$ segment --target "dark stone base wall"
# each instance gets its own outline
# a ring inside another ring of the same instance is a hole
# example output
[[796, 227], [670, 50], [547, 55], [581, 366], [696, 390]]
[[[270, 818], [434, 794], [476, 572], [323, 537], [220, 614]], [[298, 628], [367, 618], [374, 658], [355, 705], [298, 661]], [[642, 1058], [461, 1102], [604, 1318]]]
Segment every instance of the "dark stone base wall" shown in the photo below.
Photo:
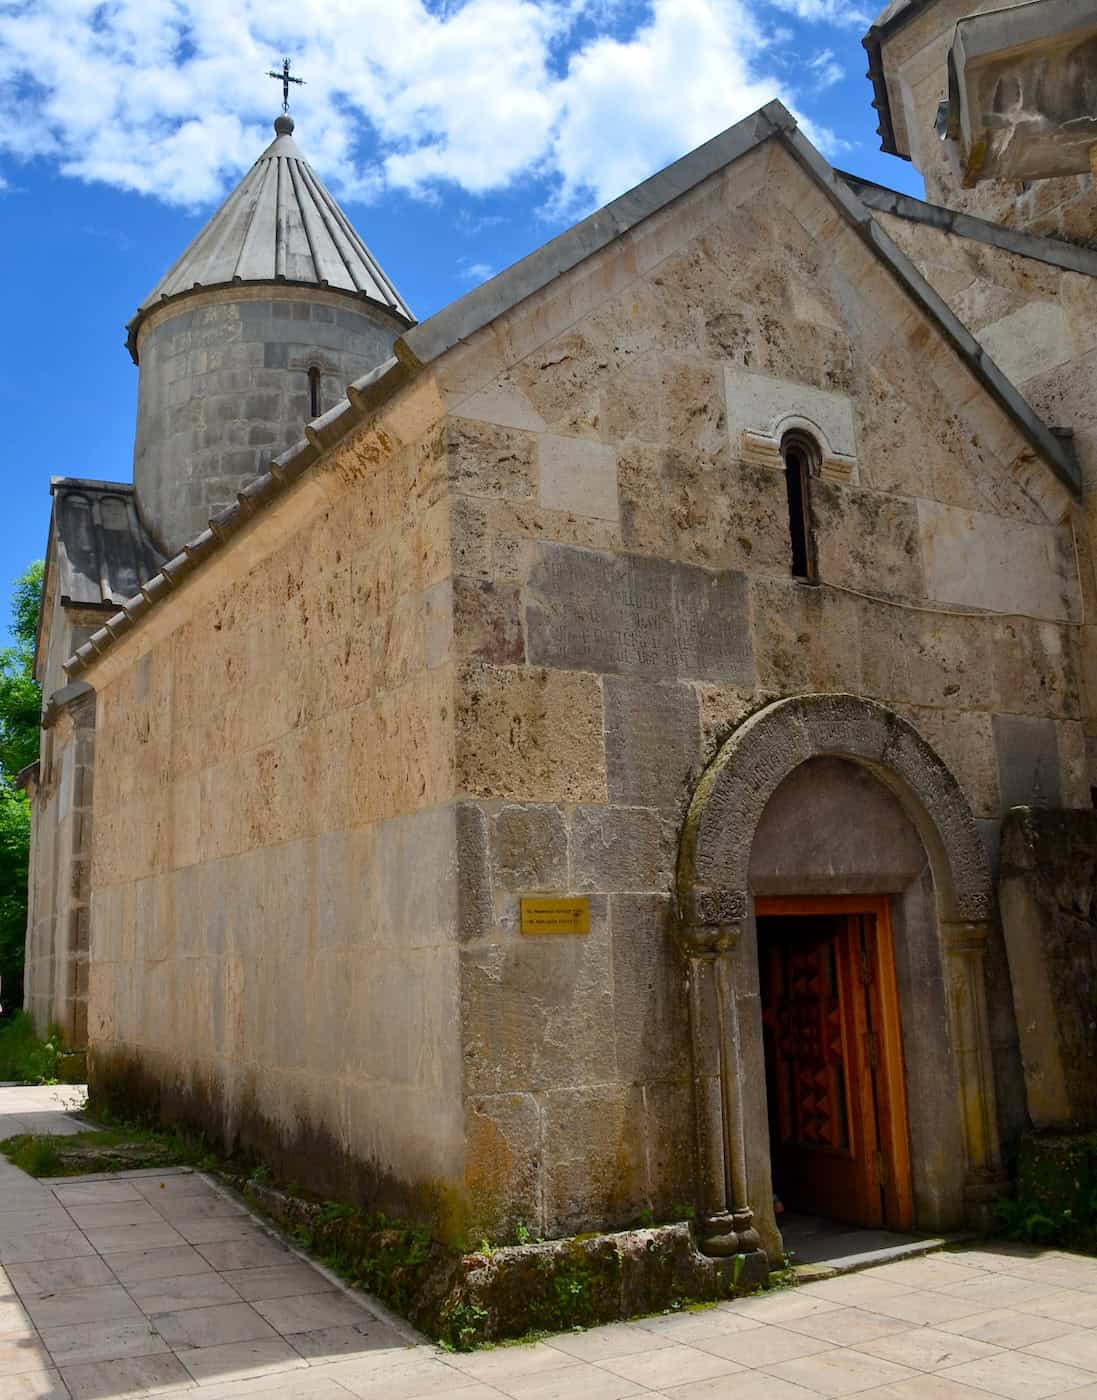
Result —
[[1001, 911], [1020, 1037], [1029, 1112], [1035, 1127], [1097, 1128], [1097, 936], [1097, 811], [1013, 808], [1003, 822], [1000, 888]]

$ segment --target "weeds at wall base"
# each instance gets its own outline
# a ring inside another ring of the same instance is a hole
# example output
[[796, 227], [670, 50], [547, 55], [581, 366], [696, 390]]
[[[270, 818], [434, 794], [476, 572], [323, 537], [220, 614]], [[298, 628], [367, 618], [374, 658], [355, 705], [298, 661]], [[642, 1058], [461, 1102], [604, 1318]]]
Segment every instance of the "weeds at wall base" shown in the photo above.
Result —
[[52, 1026], [45, 1040], [40, 1039], [35, 1032], [31, 1016], [26, 1011], [17, 1011], [10, 1017], [0, 1022], [0, 1081], [36, 1084], [51, 1084], [57, 1082], [58, 1059], [63, 1052], [63, 1039], [58, 1028]]
[[275, 1184], [268, 1169], [216, 1158], [201, 1137], [102, 1119], [100, 1128], [66, 1137], [21, 1136], [0, 1144], [0, 1151], [35, 1177], [188, 1166], [211, 1172], [241, 1193], [253, 1209], [275, 1222], [301, 1247], [319, 1258], [352, 1286], [367, 1291], [445, 1347], [458, 1350], [710, 1303], [766, 1285], [769, 1265], [761, 1252], [726, 1260], [707, 1259], [697, 1251], [688, 1222], [550, 1241], [531, 1240], [528, 1228], [517, 1231], [519, 1243], [470, 1252], [438, 1242], [427, 1227]]
[[456, 1350], [574, 1329], [713, 1302], [755, 1290], [769, 1281], [768, 1261], [761, 1252], [723, 1261], [700, 1255], [687, 1222], [561, 1240], [528, 1242], [498, 1246], [469, 1253], [439, 1244], [425, 1228], [346, 1206], [310, 1200], [253, 1177], [232, 1182], [254, 1208], [278, 1223], [304, 1248], [317, 1255], [347, 1282], [370, 1292], [443, 1346]]
[[1018, 1157], [1016, 1190], [1013, 1198], [996, 1203], [1001, 1232], [1009, 1238], [1044, 1246], [1066, 1248], [1097, 1256], [1097, 1134], [1033, 1132], [1023, 1137]]

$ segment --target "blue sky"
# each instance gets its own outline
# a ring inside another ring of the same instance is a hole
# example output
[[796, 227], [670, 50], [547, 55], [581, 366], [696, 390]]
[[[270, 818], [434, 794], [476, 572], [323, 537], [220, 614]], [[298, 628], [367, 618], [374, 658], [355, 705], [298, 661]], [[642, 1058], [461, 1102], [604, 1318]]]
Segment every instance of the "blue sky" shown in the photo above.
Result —
[[45, 549], [51, 473], [130, 480], [137, 372], [123, 346], [125, 321], [268, 141], [282, 92], [264, 73], [288, 52], [308, 82], [291, 95], [298, 142], [418, 316], [425, 317], [655, 170], [776, 96], [786, 102], [834, 165], [919, 195], [922, 183], [908, 163], [880, 154], [861, 38], [872, 14], [849, 0], [450, 0], [23, 0], [0, 0], [0, 266], [5, 267], [5, 353], [0, 395], [7, 437], [2, 472], [6, 521], [0, 540], [0, 620], [7, 583]]

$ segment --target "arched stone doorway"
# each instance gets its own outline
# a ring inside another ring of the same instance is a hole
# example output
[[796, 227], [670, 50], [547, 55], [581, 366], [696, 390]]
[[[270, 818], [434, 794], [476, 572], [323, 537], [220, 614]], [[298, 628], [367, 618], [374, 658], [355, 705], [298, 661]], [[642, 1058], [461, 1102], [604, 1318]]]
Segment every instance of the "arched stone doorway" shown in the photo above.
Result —
[[[774, 702], [752, 716], [727, 739], [697, 785], [682, 831], [677, 872], [678, 938], [688, 971], [691, 1046], [694, 1068], [698, 1203], [705, 1249], [723, 1255], [763, 1248], [774, 1258], [782, 1251], [773, 1208], [755, 908], [756, 896], [877, 894], [892, 901], [902, 1021], [909, 1037], [906, 1069], [909, 1092], [916, 1224], [938, 1228], [985, 1217], [989, 1203], [1002, 1187], [1002, 1176], [983, 965], [992, 907], [990, 868], [970, 810], [945, 764], [908, 723], [879, 704], [849, 695], [807, 695]], [[802, 812], [798, 841], [786, 839], [789, 819]]]

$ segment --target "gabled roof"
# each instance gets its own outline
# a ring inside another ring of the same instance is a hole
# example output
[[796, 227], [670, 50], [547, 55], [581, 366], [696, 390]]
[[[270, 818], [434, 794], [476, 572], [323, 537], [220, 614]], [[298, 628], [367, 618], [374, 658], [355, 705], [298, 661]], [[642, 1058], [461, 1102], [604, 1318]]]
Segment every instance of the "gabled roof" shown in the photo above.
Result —
[[137, 514], [133, 484], [54, 476], [49, 487], [54, 498], [48, 538], [43, 595], [50, 603], [39, 610], [35, 642], [35, 675], [40, 679], [39, 664], [44, 658], [55, 598], [62, 606], [101, 611], [112, 610], [133, 596], [164, 565], [164, 558], [145, 531]]
[[870, 209], [929, 226], [942, 232], [978, 241], [1011, 253], [1092, 277], [1097, 277], [1097, 250], [1035, 234], [927, 202], [844, 171], [836, 171], [863, 203]]
[[280, 116], [275, 123], [276, 137], [190, 245], [157, 284], [128, 325], [128, 348], [137, 361], [137, 333], [144, 318], [158, 306], [195, 290], [244, 283], [280, 283], [337, 289], [381, 305], [409, 324], [414, 322], [412, 313], [335, 200], [316, 175], [291, 136], [295, 125], [289, 116]]
[[305, 428], [305, 439], [273, 460], [268, 471], [241, 490], [236, 503], [212, 519], [208, 528], [187, 545], [64, 664], [71, 679], [79, 675], [187, 577], [348, 434], [368, 419], [411, 378], [487, 326], [725, 167], [771, 139], [779, 140], [965, 363], [969, 371], [1008, 416], [1062, 484], [1077, 496], [1081, 490], [1079, 469], [1070, 449], [1047, 427], [957, 317], [875, 220], [867, 207], [798, 130], [794, 117], [776, 100], [661, 171], [401, 336], [394, 345], [394, 357], [348, 386], [347, 397]]
[[56, 589], [62, 603], [98, 607], [120, 604], [134, 595], [161, 567], [165, 558], [152, 543], [137, 515], [133, 485], [53, 476], [50, 487], [54, 500], [50, 546], [56, 571]]

